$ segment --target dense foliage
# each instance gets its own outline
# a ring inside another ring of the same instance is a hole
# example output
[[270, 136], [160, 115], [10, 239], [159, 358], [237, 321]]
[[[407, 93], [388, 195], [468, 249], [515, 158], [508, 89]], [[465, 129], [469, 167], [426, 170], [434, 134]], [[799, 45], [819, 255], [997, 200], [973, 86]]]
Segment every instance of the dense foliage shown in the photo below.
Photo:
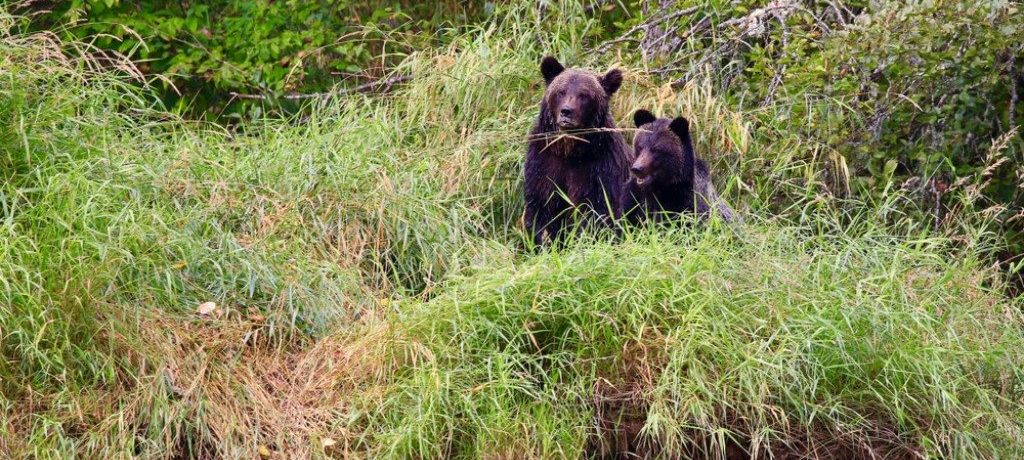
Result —
[[392, 54], [407, 52], [411, 46], [429, 46], [431, 33], [479, 19], [494, 6], [465, 4], [455, 1], [425, 2], [357, 2], [349, 0], [285, 1], [255, 0], [223, 0], [190, 2], [159, 0], [131, 1], [113, 0], [78, 0], [57, 2], [26, 1], [15, 11], [30, 18], [34, 29], [56, 30], [66, 40], [87, 40], [99, 52], [114, 52], [131, 57], [145, 74], [170, 77], [163, 81], [162, 98], [198, 114], [259, 116], [264, 103], [239, 104], [233, 93], [271, 97], [296, 91], [315, 92], [328, 90], [339, 83], [354, 84], [381, 77], [382, 67], [393, 63]]
[[[717, 93], [728, 99], [731, 108], [746, 112], [759, 138], [792, 145], [822, 162], [826, 172], [818, 192], [833, 197], [879, 198], [897, 187], [915, 192], [908, 209], [917, 209], [938, 228], [947, 224], [947, 213], [965, 208], [984, 210], [996, 216], [1011, 246], [1000, 255], [1009, 270], [1018, 271], [1024, 243], [1024, 132], [1019, 128], [1024, 119], [1024, 67], [1024, 5], [1003, 0], [930, 2], [798, 1], [781, 0], [772, 2], [637, 2], [634, 10], [641, 12], [623, 37], [606, 42], [599, 50], [630, 52], [652, 72], [678, 87], [698, 75], [711, 78]], [[755, 184], [766, 171], [753, 170], [744, 180]]]

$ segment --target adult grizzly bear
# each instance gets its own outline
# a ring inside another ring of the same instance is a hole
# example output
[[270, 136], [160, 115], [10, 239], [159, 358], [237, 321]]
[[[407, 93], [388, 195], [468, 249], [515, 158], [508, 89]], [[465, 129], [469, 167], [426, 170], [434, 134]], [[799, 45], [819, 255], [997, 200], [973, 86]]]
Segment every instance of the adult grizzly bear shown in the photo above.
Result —
[[550, 55], [541, 61], [540, 69], [546, 84], [546, 92], [541, 102], [539, 116], [530, 136], [524, 167], [525, 225], [532, 234], [535, 244], [542, 245], [546, 239], [555, 241], [562, 237], [573, 214], [578, 212], [586, 224], [608, 224], [611, 218], [620, 216], [622, 185], [628, 177], [628, 168], [632, 160], [632, 154], [622, 135], [617, 131], [609, 112], [609, 99], [619, 88], [622, 82], [621, 70], [614, 69], [602, 75], [575, 69], [567, 69]]
[[658, 119], [651, 112], [641, 109], [634, 113], [634, 123], [639, 130], [635, 137], [633, 146], [636, 157], [630, 168], [631, 177], [625, 184], [623, 195], [623, 210], [631, 222], [638, 223], [646, 219], [659, 220], [667, 214], [693, 212], [705, 218], [714, 209], [727, 222], [735, 220], [734, 212], [719, 196], [712, 182], [710, 171], [707, 164], [695, 154], [687, 120], [683, 117]]

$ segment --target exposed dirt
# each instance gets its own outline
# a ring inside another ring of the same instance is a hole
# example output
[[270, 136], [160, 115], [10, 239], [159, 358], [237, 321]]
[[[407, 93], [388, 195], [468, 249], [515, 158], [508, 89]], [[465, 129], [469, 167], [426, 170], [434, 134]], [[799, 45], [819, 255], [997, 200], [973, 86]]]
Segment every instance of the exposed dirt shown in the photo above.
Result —
[[[645, 417], [640, 407], [619, 407], [615, 417], [597, 417], [598, 432], [587, 446], [586, 458], [600, 460], [650, 459], [656, 458], [667, 459], [747, 460], [758, 459], [789, 460], [822, 459], [849, 460], [911, 460], [924, 458], [919, 448], [912, 443], [895, 436], [887, 430], [878, 430], [871, 434], [862, 432], [854, 435], [837, 436], [827, 435], [822, 429], [813, 435], [793, 433], [785, 444], [755, 450], [748, 437], [736, 430], [722, 439], [713, 439], [704, 433], [691, 432], [686, 434], [685, 445], [682, 453], [668, 453], [662, 448], [666, 443], [662, 440], [654, 439], [643, 432]], [[607, 406], [603, 409], [606, 415], [613, 411], [612, 406]]]
[[[714, 437], [705, 431], [687, 430], [674, 442], [654, 437], [643, 429], [646, 423], [648, 410], [647, 389], [651, 388], [652, 369], [642, 366], [629, 366], [626, 381], [616, 385], [601, 379], [595, 387], [593, 403], [595, 430], [588, 443], [585, 455], [587, 459], [604, 460], [648, 459], [656, 458], [669, 459], [745, 460], [758, 459], [789, 460], [821, 459], [852, 460], [909, 460], [923, 458], [920, 446], [898, 433], [893, 424], [879, 421], [871, 428], [840, 434], [826, 427], [813, 427], [809, 429], [792, 425], [783, 442], [777, 441], [769, 446], [752, 444], [750, 434], [753, 430], [740, 414], [726, 414], [722, 424], [728, 433]], [[675, 452], [667, 452], [667, 445], [683, 446]]]

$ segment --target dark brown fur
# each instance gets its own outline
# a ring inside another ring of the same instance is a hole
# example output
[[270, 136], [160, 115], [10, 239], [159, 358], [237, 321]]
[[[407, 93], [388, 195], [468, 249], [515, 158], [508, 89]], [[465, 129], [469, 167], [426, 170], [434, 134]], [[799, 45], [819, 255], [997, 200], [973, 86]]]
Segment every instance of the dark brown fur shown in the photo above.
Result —
[[632, 160], [632, 154], [622, 135], [617, 131], [609, 111], [609, 99], [621, 85], [622, 75], [617, 69], [601, 75], [574, 69], [565, 69], [555, 58], [547, 57], [541, 63], [541, 71], [547, 85], [537, 121], [532, 131], [524, 164], [525, 225], [532, 234], [535, 244], [541, 245], [547, 240], [558, 240], [564, 233], [574, 212], [578, 212], [586, 224], [609, 225], [611, 218], [620, 216], [621, 186], [628, 177], [627, 169]]
[[650, 219], [659, 220], [667, 214], [692, 213], [707, 216], [714, 210], [727, 221], [734, 221], [734, 212], [719, 196], [712, 182], [710, 170], [707, 164], [695, 154], [689, 130], [689, 122], [683, 117], [658, 119], [647, 110], [639, 110], [634, 115], [634, 124], [640, 129], [634, 140], [635, 159], [631, 167], [631, 177], [624, 186], [622, 207], [631, 222], [637, 223]]

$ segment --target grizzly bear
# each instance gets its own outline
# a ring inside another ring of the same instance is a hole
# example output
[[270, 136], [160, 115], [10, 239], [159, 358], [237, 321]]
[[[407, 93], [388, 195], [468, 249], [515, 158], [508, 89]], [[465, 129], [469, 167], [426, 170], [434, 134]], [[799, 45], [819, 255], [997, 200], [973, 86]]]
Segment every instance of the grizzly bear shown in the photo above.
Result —
[[539, 115], [531, 133], [524, 163], [525, 226], [532, 234], [535, 245], [542, 245], [547, 241], [559, 240], [570, 225], [573, 214], [578, 214], [585, 225], [607, 225], [620, 215], [622, 184], [628, 179], [628, 168], [632, 161], [632, 153], [623, 136], [617, 131], [609, 110], [609, 99], [622, 85], [622, 72], [616, 68], [602, 75], [575, 69], [567, 69], [550, 55], [541, 61], [540, 69], [547, 88], [540, 104]]
[[713, 209], [728, 223], [735, 219], [734, 212], [719, 196], [712, 182], [709, 166], [695, 154], [687, 119], [683, 117], [658, 119], [651, 112], [641, 109], [634, 113], [634, 122], [638, 130], [634, 140], [635, 159], [630, 168], [630, 178], [624, 185], [622, 208], [630, 222], [639, 223], [645, 220], [660, 220], [672, 214], [695, 213], [705, 219]]

